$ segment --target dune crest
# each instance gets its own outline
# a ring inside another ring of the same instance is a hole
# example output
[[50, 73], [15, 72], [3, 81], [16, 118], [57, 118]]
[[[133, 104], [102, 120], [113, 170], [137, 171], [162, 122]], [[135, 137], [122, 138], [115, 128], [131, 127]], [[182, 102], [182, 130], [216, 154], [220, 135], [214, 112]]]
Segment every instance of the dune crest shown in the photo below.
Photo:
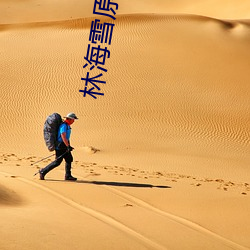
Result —
[[134, 13], [132, 14], [116, 14], [116, 20], [110, 19], [109, 17], [101, 16], [97, 16], [81, 18], [52, 21], [27, 22], [8, 24], [0, 24], [1, 30], [10, 29], [14, 29], [21, 28], [19, 29], [32, 28], [59, 27], [78, 28], [89, 29], [91, 26], [91, 22], [97, 18], [101, 20], [102, 22], [117, 23], [126, 21], [131, 22], [149, 22], [154, 20], [163, 21], [177, 22], [192, 21], [202, 21], [207, 22], [212, 21], [220, 23], [226, 27], [230, 29], [235, 27], [239, 23], [244, 25], [250, 27], [250, 20], [239, 19], [231, 20], [227, 19], [223, 19], [206, 16], [194, 14], [184, 14], [178, 13], [174, 14], [168, 13]]

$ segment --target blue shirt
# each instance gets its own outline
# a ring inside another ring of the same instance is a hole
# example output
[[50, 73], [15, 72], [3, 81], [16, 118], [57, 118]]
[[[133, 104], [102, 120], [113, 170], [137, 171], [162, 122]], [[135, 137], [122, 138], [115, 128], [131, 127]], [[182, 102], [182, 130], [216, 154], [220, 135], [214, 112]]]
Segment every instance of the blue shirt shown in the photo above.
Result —
[[61, 135], [62, 133], [66, 133], [66, 137], [68, 141], [70, 138], [71, 132], [71, 128], [68, 124], [64, 123], [62, 123], [59, 128], [58, 131], [58, 136], [57, 140], [59, 143], [62, 142], [62, 138]]

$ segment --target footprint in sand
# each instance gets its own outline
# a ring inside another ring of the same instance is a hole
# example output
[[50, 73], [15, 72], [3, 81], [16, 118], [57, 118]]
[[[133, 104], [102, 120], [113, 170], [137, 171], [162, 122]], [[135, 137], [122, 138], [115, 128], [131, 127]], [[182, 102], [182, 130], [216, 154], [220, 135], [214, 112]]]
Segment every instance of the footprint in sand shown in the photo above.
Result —
[[128, 203], [123, 206], [125, 207], [133, 207], [133, 205], [132, 204], [128, 204]]

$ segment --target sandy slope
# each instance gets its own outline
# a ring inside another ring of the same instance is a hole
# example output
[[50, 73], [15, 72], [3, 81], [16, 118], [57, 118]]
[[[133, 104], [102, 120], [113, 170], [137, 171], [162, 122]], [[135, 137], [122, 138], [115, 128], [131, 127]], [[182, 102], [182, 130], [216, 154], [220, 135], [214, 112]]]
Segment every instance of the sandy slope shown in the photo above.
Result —
[[[249, 208], [249, 159], [250, 140], [249, 119], [250, 103], [249, 99], [250, 87], [248, 81], [250, 29], [249, 21], [227, 21], [194, 15], [144, 14], [121, 14], [138, 12], [139, 5], [134, 4], [130, 12], [123, 8], [117, 17], [110, 50], [111, 56], [105, 65], [108, 71], [104, 76], [107, 83], [101, 87], [105, 95], [95, 100], [90, 97], [83, 97], [79, 90], [84, 87], [80, 77], [85, 77], [84, 66], [91, 18], [83, 18], [71, 20], [52, 22], [48, 11], [44, 14], [42, 23], [0, 24], [1, 87], [0, 100], [2, 121], [0, 155], [0, 221], [4, 226], [0, 228], [0, 249], [53, 249], [57, 247], [64, 249], [244, 249], [250, 248]], [[47, 115], [56, 111], [64, 115], [73, 110], [80, 118], [72, 127], [72, 144], [75, 148], [74, 154], [75, 160], [73, 172], [80, 180], [76, 183], [63, 183], [63, 165], [48, 175], [48, 181], [42, 182], [32, 175], [37, 169], [46, 165], [50, 160], [31, 166], [29, 164], [49, 154], [44, 145], [42, 134], [43, 122]], [[152, 5], [158, 13], [159, 6], [176, 7], [191, 10], [200, 5], [194, 1], [192, 5], [179, 2], [171, 5], [166, 1]], [[26, 15], [28, 21], [40, 21], [39, 15]], [[52, 20], [69, 19], [63, 11]], [[148, 12], [151, 3], [145, 0], [143, 12]], [[72, 19], [78, 16], [75, 4], [72, 8]], [[43, 6], [53, 11], [55, 7], [45, 1]], [[238, 8], [241, 18], [246, 18], [241, 4]], [[20, 13], [19, 18], [5, 23], [24, 21]], [[67, 9], [67, 1], [62, 1], [62, 8]], [[100, 150], [94, 154], [91, 146]], [[0, 6], [6, 6], [7, 2], [1, 1]], [[25, 1], [18, 6], [26, 6]], [[14, 6], [15, 1], [7, 3]]]
[[[53, 249], [56, 245], [63, 249], [186, 249], [245, 249], [248, 244], [249, 225], [246, 221], [249, 203], [247, 196], [243, 196], [238, 193], [242, 187], [229, 187], [227, 192], [218, 189], [218, 184], [211, 182], [207, 184], [200, 180], [188, 179], [187, 177], [174, 175], [166, 177], [134, 169], [104, 167], [93, 164], [80, 164], [74, 169], [74, 173], [80, 180], [76, 183], [67, 183], [60, 181], [63, 174], [63, 167], [52, 173], [47, 181], [43, 182], [30, 179], [34, 169], [27, 166], [29, 159], [16, 160], [22, 166], [15, 166], [15, 160], [5, 162], [5, 167], [0, 167], [0, 179], [2, 184], [9, 189], [4, 192], [11, 192], [20, 199], [18, 204], [9, 199], [9, 205], [1, 205], [1, 220], [4, 226], [0, 228], [2, 237], [0, 243], [1, 249], [45, 249]], [[21, 177], [11, 173], [20, 173], [20, 167], [22, 170]], [[2, 171], [7, 170], [10, 174]]]
[[[94, 160], [104, 163], [137, 165], [164, 170], [173, 169], [187, 173], [200, 173], [216, 177], [233, 178], [237, 174], [241, 181], [245, 181], [249, 158], [249, 89], [247, 69], [249, 57], [248, 46], [250, 37], [248, 24], [237, 22], [231, 23], [198, 16], [138, 15], [125, 15], [116, 20], [116, 29], [110, 50], [112, 54], [106, 65], [109, 70], [104, 79], [107, 83], [102, 88], [105, 94], [104, 98], [100, 97], [96, 100], [90, 97], [84, 98], [79, 91], [85, 84], [79, 78], [87, 76], [82, 67], [88, 41], [88, 22], [83, 19], [71, 21], [34, 25], [2, 26], [3, 62], [1, 103], [5, 117], [5, 123], [12, 131], [13, 141], [9, 139], [10, 135], [1, 129], [5, 149], [15, 152], [42, 156], [47, 154], [42, 137], [42, 125], [47, 115], [55, 111], [65, 114], [74, 109], [81, 119], [73, 125], [72, 145], [76, 146], [78, 159], [92, 159], [92, 155], [85, 154], [85, 146], [93, 146], [101, 150]], [[24, 143], [12, 143], [17, 140]]]

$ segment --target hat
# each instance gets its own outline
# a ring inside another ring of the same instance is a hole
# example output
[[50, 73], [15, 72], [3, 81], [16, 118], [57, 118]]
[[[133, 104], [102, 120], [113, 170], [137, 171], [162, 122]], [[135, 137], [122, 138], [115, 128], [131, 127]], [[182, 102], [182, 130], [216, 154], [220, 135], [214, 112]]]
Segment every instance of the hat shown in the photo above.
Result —
[[75, 114], [76, 113], [69, 113], [69, 115], [68, 113], [66, 117], [63, 118], [75, 119], [79, 119], [78, 118]]

